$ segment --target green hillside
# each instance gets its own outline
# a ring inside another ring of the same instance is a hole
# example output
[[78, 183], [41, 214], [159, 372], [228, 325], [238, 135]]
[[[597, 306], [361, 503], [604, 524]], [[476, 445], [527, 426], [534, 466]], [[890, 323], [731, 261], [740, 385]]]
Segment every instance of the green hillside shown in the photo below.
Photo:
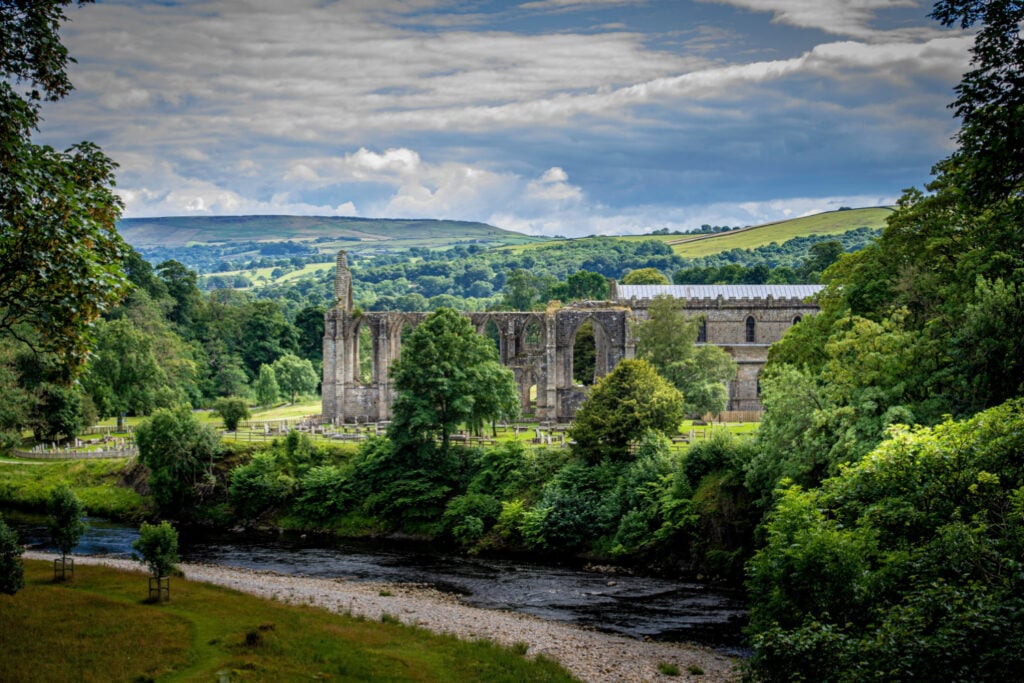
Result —
[[[780, 244], [793, 238], [814, 234], [823, 235], [838, 235], [857, 228], [866, 227], [873, 229], [884, 227], [886, 219], [893, 213], [892, 207], [873, 207], [868, 208], [840, 210], [760, 225], [722, 233], [695, 235], [638, 235], [622, 236], [614, 238], [627, 241], [656, 240], [671, 245], [675, 254], [685, 258], [703, 257], [737, 248], [750, 249], [776, 242]], [[514, 251], [524, 251], [557, 244], [563, 240], [545, 241], [506, 247]], [[583, 238], [575, 241], [584, 242], [592, 238]]]
[[836, 235], [862, 227], [876, 229], [884, 227], [886, 219], [894, 212], [890, 207], [865, 208], [835, 211], [761, 225], [728, 232], [689, 237], [674, 235], [659, 237], [672, 246], [675, 253], [685, 258], [693, 258], [728, 251], [735, 248], [750, 249], [776, 242], [780, 244], [792, 238], [814, 234], [823, 235]]
[[196, 245], [286, 241], [313, 242], [322, 250], [376, 248], [386, 246], [389, 250], [416, 246], [437, 248], [470, 241], [489, 245], [526, 243], [537, 239], [482, 223], [444, 220], [403, 220], [302, 216], [205, 216], [201, 217], [170, 217], [125, 219], [119, 222], [118, 230], [127, 242], [140, 249], [172, 248]]

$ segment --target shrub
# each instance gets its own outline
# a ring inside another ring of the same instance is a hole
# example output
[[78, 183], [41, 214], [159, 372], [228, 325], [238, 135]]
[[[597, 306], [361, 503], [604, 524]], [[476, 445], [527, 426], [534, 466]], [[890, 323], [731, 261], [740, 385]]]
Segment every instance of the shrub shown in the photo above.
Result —
[[442, 522], [444, 530], [462, 545], [469, 545], [480, 539], [487, 529], [491, 527], [498, 518], [502, 510], [502, 504], [492, 496], [481, 494], [466, 494], [452, 499], [446, 507]]
[[246, 400], [238, 397], [222, 397], [217, 399], [214, 405], [213, 412], [221, 417], [224, 423], [225, 429], [229, 431], [236, 431], [238, 427], [239, 422], [250, 418], [251, 414]]
[[754, 655], [750, 666], [760, 680], [899, 680], [998, 681], [1016, 679], [1024, 658], [1024, 471], [1019, 463], [1024, 447], [1024, 402], [1018, 399], [961, 422], [948, 421], [933, 428], [897, 428], [865, 458], [814, 490], [787, 489], [766, 524], [767, 544], [748, 565]]
[[295, 487], [295, 480], [279, 468], [277, 459], [273, 453], [257, 453], [248, 464], [240, 466], [232, 470], [230, 477], [229, 497], [237, 516], [246, 519], [254, 519], [269, 510], [280, 507], [289, 499]]
[[0, 593], [13, 595], [24, 586], [24, 571], [21, 556], [24, 550], [19, 543], [15, 532], [8, 527], [0, 516]]

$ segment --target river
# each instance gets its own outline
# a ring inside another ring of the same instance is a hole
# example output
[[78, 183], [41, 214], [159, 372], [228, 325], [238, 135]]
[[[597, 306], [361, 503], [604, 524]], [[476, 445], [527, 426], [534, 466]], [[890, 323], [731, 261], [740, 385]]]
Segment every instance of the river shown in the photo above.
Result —
[[[427, 544], [388, 540], [365, 541], [312, 539], [292, 535], [222, 534], [182, 536], [180, 552], [183, 561], [319, 577], [344, 577], [355, 580], [419, 583], [459, 596], [464, 603], [482, 608], [510, 610], [637, 638], [701, 643], [728, 654], [745, 654], [741, 630], [748, 616], [741, 596], [703, 583], [587, 571], [572, 565], [543, 564], [505, 559], [471, 557], [438, 551]], [[105, 555], [130, 558], [136, 528], [99, 519], [88, 519], [88, 528], [74, 552], [78, 555]], [[4, 519], [20, 533], [23, 542], [38, 550], [49, 550], [44, 517], [4, 511]]]

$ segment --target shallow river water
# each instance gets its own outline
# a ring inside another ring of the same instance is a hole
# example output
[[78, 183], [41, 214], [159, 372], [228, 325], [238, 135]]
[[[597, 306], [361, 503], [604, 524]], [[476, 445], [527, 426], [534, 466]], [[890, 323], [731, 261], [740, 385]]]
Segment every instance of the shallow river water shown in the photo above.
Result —
[[[505, 559], [477, 558], [440, 552], [426, 544], [398, 541], [346, 541], [238, 534], [205, 535], [181, 538], [181, 560], [318, 577], [344, 577], [356, 580], [420, 583], [458, 595], [465, 603], [482, 608], [511, 610], [638, 638], [698, 642], [735, 655], [744, 652], [741, 630], [747, 618], [742, 596], [694, 582], [591, 572], [574, 566], [546, 565]], [[89, 527], [74, 554], [130, 557], [132, 541], [138, 536], [134, 527], [89, 518]], [[22, 541], [44, 551], [46, 544], [45, 518], [4, 512], [4, 519], [22, 535]]]

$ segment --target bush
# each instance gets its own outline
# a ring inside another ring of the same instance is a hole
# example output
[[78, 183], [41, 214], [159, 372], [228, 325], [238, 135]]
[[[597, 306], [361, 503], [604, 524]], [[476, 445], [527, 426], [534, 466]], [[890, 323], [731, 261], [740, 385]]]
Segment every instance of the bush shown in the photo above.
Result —
[[222, 418], [226, 431], [236, 431], [240, 421], [249, 419], [251, 414], [246, 400], [238, 397], [223, 397], [217, 399], [214, 405], [213, 412]]
[[479, 540], [498, 518], [502, 510], [502, 505], [495, 497], [483, 494], [475, 493], [454, 497], [447, 505], [442, 520], [444, 531], [462, 545], [470, 545]]
[[24, 586], [24, 570], [21, 558], [24, 549], [19, 543], [15, 532], [8, 527], [0, 516], [0, 593], [13, 595]]
[[296, 481], [279, 467], [276, 456], [272, 453], [257, 453], [248, 464], [235, 468], [230, 475], [229, 498], [237, 516], [246, 519], [255, 519], [267, 511], [279, 507], [286, 503], [295, 489]]
[[572, 552], [590, 546], [601, 537], [614, 531], [619, 513], [619, 501], [614, 493], [617, 468], [610, 464], [592, 466], [576, 463], [565, 467], [545, 489], [535, 507], [524, 514], [521, 530], [525, 541], [535, 547]]
[[754, 655], [751, 661], [754, 677], [763, 680], [859, 680], [996, 681], [1017, 679], [1024, 660], [1024, 470], [1020, 465], [1024, 446], [1024, 401], [1017, 400], [981, 413], [964, 422], [948, 421], [933, 428], [894, 428], [887, 439], [861, 461], [813, 490], [787, 489], [766, 524], [767, 544], [748, 565]]

